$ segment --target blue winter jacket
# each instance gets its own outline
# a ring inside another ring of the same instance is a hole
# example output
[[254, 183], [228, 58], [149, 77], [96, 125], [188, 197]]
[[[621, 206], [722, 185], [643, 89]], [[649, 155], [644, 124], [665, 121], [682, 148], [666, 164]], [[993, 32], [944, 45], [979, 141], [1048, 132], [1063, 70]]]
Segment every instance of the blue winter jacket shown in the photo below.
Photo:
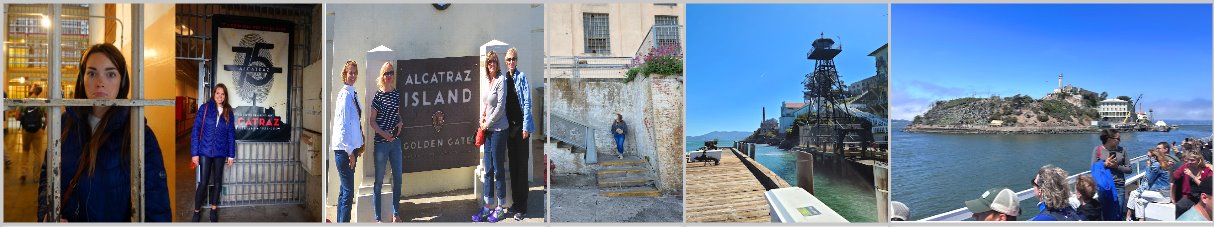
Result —
[[[71, 222], [131, 222], [131, 193], [132, 189], [129, 158], [122, 155], [121, 148], [130, 140], [124, 136], [124, 130], [129, 130], [130, 114], [129, 108], [112, 107], [111, 110], [116, 111], [111, 122], [104, 129], [98, 129], [97, 133], [112, 135], [102, 141], [95, 160], [94, 172], [90, 175], [87, 169], [82, 171], [72, 195], [65, 199], [70, 182], [76, 175], [83, 151], [89, 146], [89, 139], [93, 133], [89, 128], [87, 117], [82, 118], [77, 116], [78, 108], [68, 108], [62, 116], [65, 123], [61, 125], [63, 132], [61, 155], [60, 198], [65, 200], [60, 210], [61, 218]], [[144, 127], [145, 138], [144, 143], [144, 212], [147, 222], [171, 222], [171, 209], [167, 184], [167, 176], [161, 151], [153, 131], [148, 127]], [[44, 165], [40, 178], [39, 215], [40, 220], [49, 210], [49, 196], [46, 189], [48, 181]]]
[[234, 122], [236, 117], [227, 112], [222, 114], [230, 116], [225, 120], [219, 113], [216, 103], [213, 101], [208, 101], [201, 106], [197, 112], [191, 134], [190, 138], [191, 142], [191, 156], [234, 158], [236, 154], [235, 129]]

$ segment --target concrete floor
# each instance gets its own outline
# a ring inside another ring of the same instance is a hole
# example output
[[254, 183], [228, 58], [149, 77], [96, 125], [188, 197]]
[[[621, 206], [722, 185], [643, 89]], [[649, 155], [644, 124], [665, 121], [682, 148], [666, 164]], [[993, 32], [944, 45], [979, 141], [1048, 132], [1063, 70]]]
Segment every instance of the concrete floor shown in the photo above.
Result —
[[[286, 204], [284, 205], [265, 205], [232, 207], [220, 208], [219, 222], [320, 222], [316, 214], [309, 214], [303, 204]], [[177, 209], [173, 219], [179, 222], [187, 222], [191, 221], [196, 189], [196, 179], [195, 170], [188, 168], [188, 164], [176, 172], [177, 191], [175, 200]], [[181, 137], [177, 143], [177, 163], [191, 163], [190, 141]], [[209, 218], [211, 213], [207, 207], [203, 207], [201, 219], [205, 223]]]
[[594, 176], [584, 175], [567, 175], [559, 176], [553, 175], [552, 180], [553, 186], [551, 193], [552, 222], [595, 223], [642, 222], [656, 223], [661, 222], [683, 222], [683, 200], [681, 192], [655, 198], [649, 197], [609, 197], [600, 195]]
[[[27, 139], [22, 130], [13, 130], [5, 129], [4, 140], [4, 204], [3, 208], [4, 216], [4, 222], [34, 222], [37, 214], [38, 179], [41, 166], [44, 158], [46, 130], [43, 130]], [[28, 152], [22, 148], [28, 139], [33, 139], [31, 148]]]
[[[401, 200], [400, 208], [401, 218], [406, 222], [470, 222], [471, 216], [477, 213], [481, 206], [477, 202], [472, 189], [467, 189], [448, 192], [405, 197]], [[547, 215], [546, 208], [546, 191], [544, 186], [534, 185], [530, 188], [528, 199], [528, 208], [529, 212], [520, 222], [510, 218], [498, 223], [544, 223]], [[325, 221], [336, 221], [336, 206], [326, 205]], [[384, 210], [391, 210], [390, 205], [384, 203]], [[355, 204], [356, 209], [363, 209], [361, 205]], [[370, 210], [365, 211], [360, 210], [357, 212], [374, 212]]]

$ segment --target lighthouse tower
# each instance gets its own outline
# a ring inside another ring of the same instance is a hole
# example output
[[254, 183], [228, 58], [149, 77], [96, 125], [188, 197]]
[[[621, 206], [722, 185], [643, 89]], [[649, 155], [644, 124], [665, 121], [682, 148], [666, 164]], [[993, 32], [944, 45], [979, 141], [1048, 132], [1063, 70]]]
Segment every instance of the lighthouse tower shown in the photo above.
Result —
[[1062, 91], [1062, 73], [1059, 73], [1059, 91]]

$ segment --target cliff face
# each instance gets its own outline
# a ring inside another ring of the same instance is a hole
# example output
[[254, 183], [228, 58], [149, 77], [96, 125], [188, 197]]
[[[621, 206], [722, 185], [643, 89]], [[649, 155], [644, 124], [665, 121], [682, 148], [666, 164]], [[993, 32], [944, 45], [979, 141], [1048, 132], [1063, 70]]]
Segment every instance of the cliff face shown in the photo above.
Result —
[[1076, 89], [1075, 91], [1051, 94], [1041, 99], [1034, 99], [1028, 96], [1020, 95], [1002, 98], [997, 96], [986, 98], [962, 98], [950, 100], [939, 101], [933, 104], [931, 109], [914, 119], [908, 128], [914, 128], [964, 126], [987, 127], [994, 119], [1003, 121], [1002, 127], [1078, 127], [1089, 126], [1091, 121], [1099, 118], [1096, 108], [1096, 102], [1104, 96], [1086, 90]]

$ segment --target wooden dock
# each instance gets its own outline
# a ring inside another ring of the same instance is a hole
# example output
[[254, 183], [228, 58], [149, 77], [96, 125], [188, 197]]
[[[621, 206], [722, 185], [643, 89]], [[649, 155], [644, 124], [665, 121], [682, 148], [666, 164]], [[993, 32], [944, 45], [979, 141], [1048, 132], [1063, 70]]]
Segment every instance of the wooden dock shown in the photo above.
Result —
[[[772, 172], [745, 155], [732, 148], [723, 147], [722, 159], [719, 165], [700, 163], [688, 163], [686, 167], [685, 180], [685, 218], [690, 223], [718, 222], [739, 223], [771, 223], [770, 209], [763, 193], [767, 191], [758, 178], [763, 177], [771, 178], [778, 188], [790, 187], [788, 183]], [[762, 175], [753, 174], [747, 167], [747, 163], [753, 163]]]

